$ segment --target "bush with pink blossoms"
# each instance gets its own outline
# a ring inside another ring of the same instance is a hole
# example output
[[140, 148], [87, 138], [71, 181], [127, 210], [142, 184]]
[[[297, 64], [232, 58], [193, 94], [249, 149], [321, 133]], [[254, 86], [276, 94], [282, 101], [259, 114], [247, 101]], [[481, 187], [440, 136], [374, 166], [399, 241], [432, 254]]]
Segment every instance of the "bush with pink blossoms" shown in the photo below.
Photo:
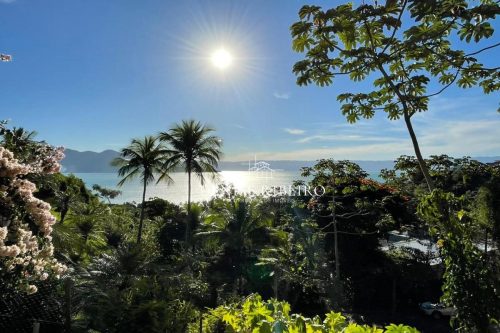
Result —
[[18, 288], [24, 290], [28, 293], [35, 293], [37, 290], [35, 282], [45, 280], [50, 276], [59, 277], [65, 273], [66, 267], [57, 261], [53, 255], [53, 248], [51, 235], [53, 226], [56, 221], [55, 217], [51, 214], [51, 208], [49, 204], [35, 197], [36, 185], [25, 178], [31, 174], [47, 174], [59, 171], [59, 162], [64, 156], [61, 149], [55, 149], [49, 146], [39, 146], [36, 156], [29, 164], [19, 162], [11, 151], [0, 145], [0, 276], [5, 281], [10, 281]]

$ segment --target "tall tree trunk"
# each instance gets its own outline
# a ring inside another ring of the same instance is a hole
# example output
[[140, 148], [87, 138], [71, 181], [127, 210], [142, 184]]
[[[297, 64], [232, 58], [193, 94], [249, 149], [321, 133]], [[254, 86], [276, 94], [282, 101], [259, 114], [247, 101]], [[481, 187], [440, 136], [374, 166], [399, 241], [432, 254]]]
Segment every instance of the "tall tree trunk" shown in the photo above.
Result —
[[423, 158], [420, 150], [418, 141], [411, 122], [411, 118], [407, 112], [405, 112], [404, 117], [405, 123], [411, 138], [416, 157], [427, 184], [429, 191], [431, 191], [434, 189], [434, 185], [429, 173], [429, 171], [424, 159]]
[[484, 253], [487, 254], [488, 250], [488, 230], [486, 227], [485, 232], [485, 240], [484, 249]]
[[393, 317], [395, 316], [397, 309], [397, 282], [395, 277], [393, 277], [392, 282], [392, 303], [391, 312]]
[[278, 299], [278, 286], [279, 288], [278, 273], [276, 269], [275, 268], [273, 279], [274, 298], [277, 299]]
[[338, 284], [340, 281], [340, 264], [339, 259], [338, 238], [338, 233], [337, 226], [336, 213], [335, 186], [335, 178], [333, 178], [332, 189], [332, 219], [334, 231], [334, 245], [335, 267], [335, 276]]
[[64, 323], [65, 331], [69, 333], [70, 332], [72, 331], [71, 325], [72, 301], [72, 293], [73, 281], [69, 277], [65, 279], [64, 284], [65, 299], [64, 316]]
[[145, 204], [146, 186], [146, 182], [144, 182], [143, 187], [142, 205], [141, 206], [140, 220], [138, 234], [137, 240], [137, 244], [140, 244], [142, 235], [143, 222], [144, 218]]
[[64, 221], [66, 216], [69, 209], [69, 197], [64, 197], [62, 201], [61, 207], [60, 220], [61, 225]]
[[[419, 145], [411, 122], [411, 110], [409, 106], [406, 102], [406, 98], [402, 94], [398, 87], [394, 83], [381, 63], [376, 64], [390, 86], [395, 94], [396, 94], [402, 105], [403, 109], [405, 123], [411, 138], [414, 150], [421, 170], [423, 174], [427, 184], [429, 191], [432, 191], [434, 188], [433, 182], [429, 174], [428, 168], [424, 160], [420, 151]], [[377, 53], [373, 49], [374, 54]], [[368, 32], [368, 27], [364, 26], [366, 27]]]
[[188, 173], [188, 195], [187, 212], [186, 231], [185, 236], [185, 238], [186, 244], [189, 240], [191, 223], [191, 171], [189, 168]]

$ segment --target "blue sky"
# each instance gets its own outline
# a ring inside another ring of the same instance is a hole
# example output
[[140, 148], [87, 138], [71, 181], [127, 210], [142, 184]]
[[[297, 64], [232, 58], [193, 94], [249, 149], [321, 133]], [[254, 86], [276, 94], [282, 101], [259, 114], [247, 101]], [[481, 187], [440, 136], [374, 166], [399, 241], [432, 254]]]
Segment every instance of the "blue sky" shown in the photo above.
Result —
[[[0, 0], [0, 52], [13, 55], [14, 62], [0, 64], [0, 71], [3, 82], [0, 94], [0, 119], [10, 119], [11, 125], [38, 131], [40, 140], [78, 150], [120, 149], [132, 139], [164, 130], [183, 119], [192, 118], [211, 124], [224, 139], [225, 160], [246, 160], [255, 156], [264, 159], [314, 160], [327, 157], [374, 160], [392, 159], [400, 155], [413, 153], [409, 138], [402, 121], [388, 121], [383, 113], [354, 125], [348, 124], [340, 113], [336, 97], [341, 92], [362, 90], [364, 86], [341, 79], [329, 88], [297, 87], [291, 69], [300, 56], [291, 50], [291, 39], [288, 28], [297, 18], [297, 13], [304, 1], [278, 1], [258, 0], [248, 1], [82, 0]], [[415, 128], [425, 155], [446, 153], [455, 156], [500, 156], [500, 116], [497, 112], [499, 95], [483, 96], [479, 89], [464, 90], [453, 88], [431, 102], [430, 112], [415, 117]], [[234, 64], [222, 72], [212, 66], [209, 59], [212, 52], [223, 46], [235, 56]], [[498, 65], [499, 49], [485, 55], [484, 63]], [[338, 3], [326, 1], [326, 6]]]

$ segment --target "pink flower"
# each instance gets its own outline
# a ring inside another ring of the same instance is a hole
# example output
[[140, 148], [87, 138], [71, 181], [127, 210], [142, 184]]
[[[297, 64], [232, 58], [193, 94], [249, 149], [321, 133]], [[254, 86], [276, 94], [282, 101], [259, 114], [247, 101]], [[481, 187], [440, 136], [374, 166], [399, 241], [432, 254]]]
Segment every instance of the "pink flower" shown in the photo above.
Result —
[[[64, 157], [63, 148], [55, 148], [45, 145], [37, 148], [36, 152], [32, 154], [33, 160], [23, 164], [16, 160], [12, 152], [0, 146], [0, 180], [2, 184], [0, 188], [0, 205], [7, 208], [5, 212], [16, 211], [15, 215], [3, 214], [0, 218], [9, 222], [8, 227], [0, 227], [0, 256], [5, 258], [0, 262], [10, 274], [18, 274], [18, 282], [27, 293], [37, 293], [37, 287], [26, 283], [35, 276], [41, 280], [47, 279], [50, 273], [57, 277], [61, 276], [66, 271], [66, 267], [53, 258], [54, 250], [51, 237], [52, 227], [56, 222], [56, 218], [51, 213], [51, 205], [35, 197], [33, 193], [37, 190], [35, 184], [18, 176], [34, 173], [44, 174], [58, 172], [60, 168], [59, 161]], [[37, 234], [34, 234], [34, 230], [30, 230], [30, 224], [17, 216], [30, 216], [30, 221], [37, 225]], [[8, 246], [4, 243], [9, 235]]]
[[3, 242], [6, 237], [8, 233], [7, 227], [0, 227], [0, 242]]
[[0, 246], [0, 257], [15, 257], [20, 254], [21, 250], [20, 249], [17, 245], [12, 245], [8, 246], [2, 245], [4, 246]]

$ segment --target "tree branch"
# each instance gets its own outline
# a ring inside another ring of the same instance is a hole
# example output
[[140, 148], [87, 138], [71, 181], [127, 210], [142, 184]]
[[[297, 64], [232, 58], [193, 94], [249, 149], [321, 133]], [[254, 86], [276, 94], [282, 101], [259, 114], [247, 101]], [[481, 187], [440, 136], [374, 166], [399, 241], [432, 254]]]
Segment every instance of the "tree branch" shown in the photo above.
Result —
[[470, 56], [478, 54], [489, 49], [496, 48], [494, 47], [500, 46], [500, 42], [495, 44], [494, 44], [487, 47], [481, 49], [472, 53], [467, 54], [466, 56]]
[[405, 9], [407, 4], [407, 0], [405, 0], [403, 4], [397, 20], [399, 23], [399, 27], [398, 26], [395, 27], [390, 38], [390, 39], [384, 48], [381, 53], [383, 54], [388, 48], [392, 43], [394, 40], [395, 35], [398, 29], [400, 27], [402, 26], [401, 18], [403, 13]]

